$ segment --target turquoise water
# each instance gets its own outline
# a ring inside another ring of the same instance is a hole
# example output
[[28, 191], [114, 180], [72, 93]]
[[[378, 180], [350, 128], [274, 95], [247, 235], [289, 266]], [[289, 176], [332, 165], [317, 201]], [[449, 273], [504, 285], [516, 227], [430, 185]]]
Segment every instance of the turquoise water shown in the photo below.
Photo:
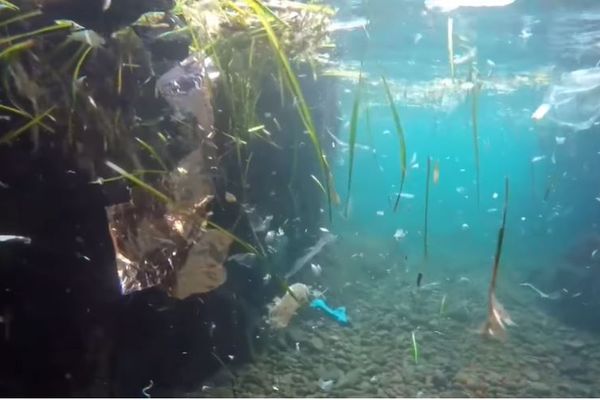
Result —
[[[297, 278], [325, 290], [331, 304], [346, 306], [353, 328], [340, 327], [310, 311], [302, 311], [286, 333], [272, 341], [269, 352], [241, 374], [241, 387], [251, 395], [280, 396], [389, 396], [532, 397], [596, 395], [599, 389], [591, 375], [600, 368], [599, 362], [581, 352], [582, 347], [597, 355], [600, 344], [596, 325], [598, 267], [590, 253], [595, 245], [576, 246], [597, 231], [596, 170], [600, 142], [595, 138], [597, 127], [580, 132], [545, 121], [534, 121], [531, 117], [562, 72], [594, 67], [593, 55], [562, 39], [590, 31], [573, 23], [584, 10], [590, 13], [599, 8], [591, 3], [517, 2], [502, 8], [461, 8], [447, 14], [424, 9], [422, 1], [372, 1], [358, 3], [336, 2], [341, 19], [367, 18], [366, 28], [336, 33], [343, 67], [354, 72], [355, 79], [342, 80], [339, 91], [342, 114], [338, 139], [330, 158], [342, 205], [336, 209], [330, 229], [339, 239], [315, 258], [325, 271], [318, 277], [308, 271]], [[477, 49], [476, 66], [483, 86], [478, 97], [478, 143], [480, 154], [480, 198], [478, 204], [470, 90], [453, 93], [450, 87], [466, 82], [468, 67], [457, 66], [455, 83], [451, 84], [447, 48], [447, 17], [453, 17], [455, 37], [468, 37], [469, 46]], [[497, 289], [498, 297], [517, 325], [507, 328], [507, 338], [499, 342], [482, 336], [479, 330], [486, 317], [488, 288], [502, 215], [505, 178], [509, 180], [508, 214]], [[392, 211], [400, 180], [400, 144], [380, 76], [389, 80], [405, 134], [407, 173], [398, 212]], [[357, 135], [351, 193], [347, 192], [349, 161], [350, 120], [361, 62], [364, 81]], [[427, 258], [424, 253], [424, 233], [427, 157], [439, 168], [439, 182], [430, 181]], [[415, 331], [422, 348], [421, 359], [417, 364], [410, 340]], [[551, 297], [541, 297], [523, 283], [529, 283]], [[576, 263], [568, 258], [574, 250], [583, 254]], [[417, 273], [423, 273], [422, 290], [417, 287]], [[349, 196], [349, 214], [344, 216], [343, 205]], [[333, 386], [324, 390], [321, 383], [329, 379]], [[433, 100], [435, 96], [445, 97], [446, 103]], [[399, 229], [405, 237], [393, 237]], [[367, 125], [366, 108], [372, 124]]]
[[[559, 242], [570, 235], [569, 231], [556, 226], [552, 236], [539, 238], [548, 206], [542, 202], [551, 168], [549, 158], [533, 165], [535, 176], [532, 181], [532, 157], [548, 153], [540, 147], [540, 135], [552, 135], [529, 118], [543, 97], [543, 89], [522, 87], [509, 94], [488, 93], [485, 88], [479, 96], [478, 107], [480, 162], [480, 202], [478, 206], [470, 95], [460, 99], [454, 109], [445, 111], [425, 102], [418, 105], [403, 103], [401, 93], [396, 92], [396, 103], [405, 133], [408, 164], [416, 154], [415, 169], [409, 165], [404, 190], [415, 198], [402, 198], [399, 212], [393, 213], [389, 203], [395, 201], [400, 181], [399, 143], [379, 75], [384, 74], [390, 80], [400, 82], [410, 90], [413, 86], [449, 77], [445, 38], [446, 19], [423, 17], [409, 23], [406, 16], [400, 17], [398, 10], [384, 10], [379, 2], [371, 4], [372, 19], [368, 27], [369, 37], [364, 45], [364, 69], [369, 87], [369, 98], [363, 108], [369, 107], [374, 154], [366, 150], [357, 149], [351, 197], [351, 213], [347, 220], [339, 219], [340, 229], [390, 240], [397, 228], [409, 231], [402, 244], [418, 258], [422, 240], [427, 157], [432, 157], [432, 166], [438, 162], [440, 173], [439, 184], [431, 185], [429, 238], [432, 257], [458, 246], [462, 252], [492, 254], [500, 221], [503, 197], [504, 177], [509, 177], [510, 185], [507, 243], [506, 249], [518, 257], [527, 257], [536, 246], [548, 247], [554, 241]], [[489, 43], [488, 31], [478, 32], [474, 45], [479, 47], [479, 59], [490, 57], [502, 59], [503, 51], [518, 46], [505, 43]], [[335, 173], [342, 200], [347, 197], [348, 151], [335, 155]], [[342, 103], [344, 118], [340, 139], [348, 143], [349, 130], [348, 121], [356, 85], [351, 83], [343, 88]], [[520, 58], [505, 60], [504, 72], [496, 79], [509, 78], [519, 71], [524, 61]], [[366, 146], [370, 141], [363, 111], [358, 132], [357, 142]], [[412, 43], [410, 36], [421, 29], [429, 29], [417, 44]], [[388, 19], [394, 14], [402, 23], [392, 24]], [[495, 26], [502, 27], [506, 19], [499, 16]], [[540, 59], [529, 67], [533, 70], [543, 65]], [[397, 45], [387, 44], [391, 37], [399, 38]], [[556, 159], [561, 157], [561, 148], [556, 148]], [[489, 18], [490, 11], [484, 11], [480, 13]], [[461, 259], [460, 251], [451, 257]]]
[[[382, 397], [593, 397], [600, 393], [600, 67], [600, 0], [322, 0], [335, 10], [280, 0], [0, 0], [0, 57], [3, 75], [0, 109], [0, 396]], [[353, 105], [360, 92], [353, 169], [349, 177]], [[391, 109], [397, 110], [407, 146], [403, 150]], [[322, 146], [330, 171], [318, 160]], [[401, 189], [403, 151], [407, 174]], [[384, 76], [393, 101], [386, 96]]]

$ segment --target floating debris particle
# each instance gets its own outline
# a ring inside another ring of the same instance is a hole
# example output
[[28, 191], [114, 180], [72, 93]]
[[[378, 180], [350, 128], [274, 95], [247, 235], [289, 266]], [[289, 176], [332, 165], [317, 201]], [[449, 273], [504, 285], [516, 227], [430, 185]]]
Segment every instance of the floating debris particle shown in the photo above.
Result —
[[541, 161], [547, 158], [545, 155], [541, 155], [543, 156], [534, 156], [531, 160], [532, 163], [536, 163]]
[[556, 144], [561, 145], [565, 143], [566, 139], [566, 137], [562, 137], [556, 136], [555, 138]]
[[268, 284], [269, 283], [271, 279], [271, 275], [267, 273], [263, 278], [263, 282], [264, 284]]
[[521, 286], [528, 287], [534, 291], [542, 298], [556, 300], [560, 298], [560, 292], [556, 293], [547, 294], [540, 290], [536, 287], [530, 283], [526, 282], [524, 282], [519, 285]]
[[319, 276], [320, 276], [322, 272], [322, 268], [319, 264], [315, 264], [311, 263], [311, 265], [310, 263], [311, 269], [314, 275], [318, 277]]
[[328, 32], [345, 31], [351, 31], [357, 29], [365, 29], [369, 23], [367, 19], [361, 17], [347, 21], [335, 21], [330, 24], [327, 28]]
[[380, 210], [375, 213], [379, 216], [384, 216], [384, 211]]
[[14, 235], [0, 235], [0, 242], [18, 242], [26, 244], [31, 244], [31, 238], [22, 236]]
[[328, 244], [334, 241], [338, 237], [330, 233], [324, 233], [316, 244], [307, 249], [306, 253], [301, 257], [297, 259], [292, 268], [285, 276], [286, 279], [288, 279], [295, 274], [307, 263]]
[[415, 152], [414, 151], [411, 157], [411, 159], [409, 163], [412, 167], [412, 165], [417, 163], [417, 153]]
[[152, 379], [150, 379], [149, 384], [145, 387], [142, 390], [143, 396], [147, 398], [151, 398], [151, 396], [148, 392], [153, 386], [154, 384]]
[[253, 253], [239, 253], [237, 254], [232, 255], [226, 259], [228, 260], [226, 261], [234, 261], [241, 265], [246, 267], [248, 268], [252, 268], [257, 257], [257, 255]]
[[436, 160], [433, 171], [433, 183], [436, 184], [439, 182], [440, 174], [439, 162], [437, 161]]
[[229, 192], [226, 192], [225, 195], [225, 200], [229, 203], [233, 203], [237, 202], [237, 200], [236, 196]]
[[408, 232], [402, 229], [397, 229], [393, 236], [394, 239], [398, 241], [405, 238], [406, 237]]
[[423, 276], [422, 272], [419, 272], [417, 278], [417, 287], [420, 287], [421, 285], [422, 280]]
[[320, 377], [318, 384], [322, 391], [329, 392], [333, 387], [334, 381], [332, 380], [324, 380], [321, 378]]

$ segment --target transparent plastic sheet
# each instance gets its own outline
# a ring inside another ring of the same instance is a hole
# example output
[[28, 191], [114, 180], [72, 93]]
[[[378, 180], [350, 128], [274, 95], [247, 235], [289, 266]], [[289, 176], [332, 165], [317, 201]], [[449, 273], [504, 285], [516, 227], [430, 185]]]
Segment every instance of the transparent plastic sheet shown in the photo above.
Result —
[[562, 75], [559, 83], [551, 87], [545, 95], [544, 101], [532, 115], [532, 119], [536, 120], [547, 119], [559, 125], [569, 127], [574, 131], [587, 130], [596, 123], [600, 117], [600, 67], [593, 67], [595, 68], [584, 69], [573, 71]]
[[192, 294], [208, 292], [223, 284], [227, 277], [224, 265], [233, 239], [221, 231], [203, 229], [215, 191], [209, 173], [210, 169], [207, 160], [214, 148], [209, 138], [213, 128], [214, 117], [208, 84], [211, 77], [204, 60], [196, 55], [183, 61], [161, 76], [157, 82], [157, 90], [172, 108], [177, 119], [191, 122], [178, 132], [179, 140], [185, 141], [190, 152], [174, 164], [174, 168], [166, 173], [156, 188], [173, 201], [167, 205], [138, 187], [132, 186], [132, 198], [129, 203], [113, 205], [107, 209], [110, 230], [116, 253], [117, 268], [124, 294], [154, 286], [160, 286], [177, 298], [184, 298]]
[[506, 6], [511, 4], [516, 0], [425, 0], [425, 7], [428, 9], [433, 9], [438, 10], [444, 12], [448, 12], [461, 7], [501, 7]]

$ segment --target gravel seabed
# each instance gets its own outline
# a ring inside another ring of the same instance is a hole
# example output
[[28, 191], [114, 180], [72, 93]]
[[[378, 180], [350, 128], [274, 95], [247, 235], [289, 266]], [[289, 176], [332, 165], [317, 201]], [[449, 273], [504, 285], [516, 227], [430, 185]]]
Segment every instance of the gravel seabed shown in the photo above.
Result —
[[[417, 289], [415, 283], [416, 272], [404, 267], [385, 263], [365, 270], [365, 266], [378, 263], [345, 259], [346, 273], [323, 273], [317, 281], [329, 290], [324, 295], [333, 307], [345, 305], [352, 321], [352, 327], [342, 327], [306, 306], [285, 330], [274, 332], [266, 327], [258, 334], [265, 344], [253, 362], [234, 370], [235, 380], [219, 378], [206, 382], [201, 390], [186, 395], [198, 397], [511, 397], [592, 397], [600, 395], [600, 337], [592, 333], [575, 329], [554, 318], [544, 310], [545, 301], [506, 276], [497, 295], [518, 326], [508, 328], [506, 341], [484, 338], [478, 331], [486, 316], [488, 269], [483, 269], [480, 277], [446, 273], [424, 280], [424, 287]], [[414, 332], [418, 349], [418, 361], [414, 359], [412, 338]], [[320, 381], [334, 381], [330, 388], [322, 389]], [[338, 259], [334, 253], [329, 260]]]

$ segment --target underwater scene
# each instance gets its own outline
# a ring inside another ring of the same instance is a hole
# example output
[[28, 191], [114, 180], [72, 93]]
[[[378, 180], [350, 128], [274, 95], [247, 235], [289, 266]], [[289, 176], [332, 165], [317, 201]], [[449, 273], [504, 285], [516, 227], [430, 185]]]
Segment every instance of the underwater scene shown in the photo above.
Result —
[[600, 390], [600, 1], [581, 0], [0, 0], [0, 396], [10, 397], [596, 397]]

